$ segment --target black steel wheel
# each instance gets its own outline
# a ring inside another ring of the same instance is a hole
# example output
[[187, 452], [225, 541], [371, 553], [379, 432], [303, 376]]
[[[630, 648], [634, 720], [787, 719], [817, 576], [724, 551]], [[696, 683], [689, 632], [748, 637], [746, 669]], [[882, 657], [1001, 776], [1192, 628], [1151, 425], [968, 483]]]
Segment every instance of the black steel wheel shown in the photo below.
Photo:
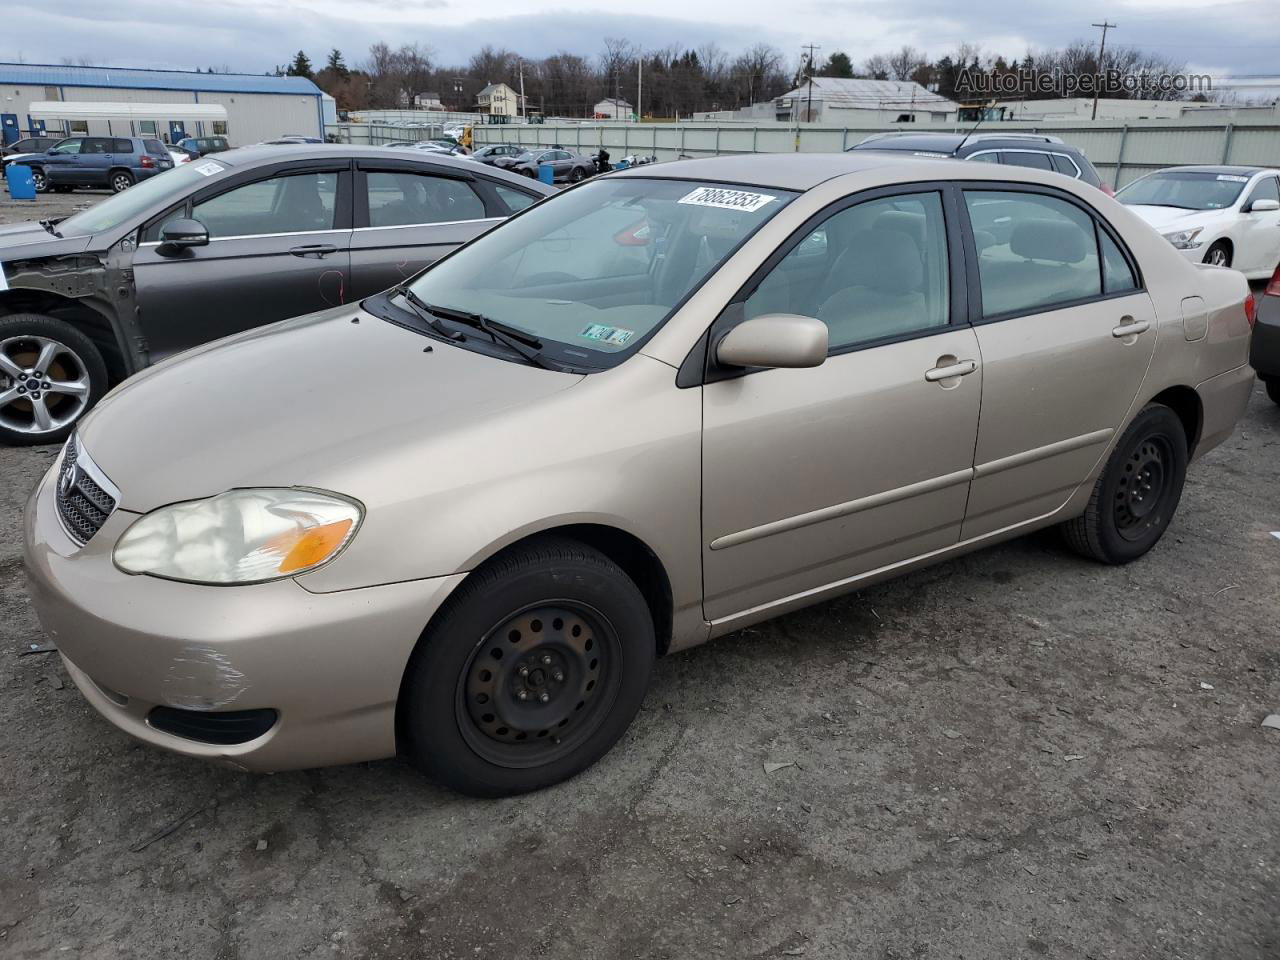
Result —
[[1139, 412], [1116, 445], [1094, 487], [1084, 514], [1062, 525], [1067, 540], [1074, 550], [1105, 563], [1126, 563], [1143, 555], [1155, 545], [1168, 527], [1180, 500], [1188, 461], [1188, 440], [1182, 422], [1170, 408], [1152, 403]]
[[501, 796], [539, 789], [572, 777], [602, 757], [625, 732], [642, 703], [656, 651], [654, 626], [644, 596], [627, 574], [604, 554], [578, 541], [548, 535], [513, 549], [469, 575], [426, 629], [407, 668], [398, 705], [401, 747], [427, 775], [459, 791], [478, 796]]

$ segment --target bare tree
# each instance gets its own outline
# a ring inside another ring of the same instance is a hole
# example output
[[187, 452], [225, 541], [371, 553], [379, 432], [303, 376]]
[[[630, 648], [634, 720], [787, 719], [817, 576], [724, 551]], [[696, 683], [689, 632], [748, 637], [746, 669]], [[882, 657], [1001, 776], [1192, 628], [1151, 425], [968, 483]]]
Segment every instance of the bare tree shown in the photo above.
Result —
[[890, 78], [892, 70], [888, 57], [882, 54], [875, 54], [864, 61], [859, 71], [862, 76], [869, 79], [886, 80]]
[[887, 59], [889, 69], [892, 79], [900, 81], [911, 80], [918, 69], [927, 62], [921, 53], [909, 45], [904, 45], [901, 49], [890, 55]]

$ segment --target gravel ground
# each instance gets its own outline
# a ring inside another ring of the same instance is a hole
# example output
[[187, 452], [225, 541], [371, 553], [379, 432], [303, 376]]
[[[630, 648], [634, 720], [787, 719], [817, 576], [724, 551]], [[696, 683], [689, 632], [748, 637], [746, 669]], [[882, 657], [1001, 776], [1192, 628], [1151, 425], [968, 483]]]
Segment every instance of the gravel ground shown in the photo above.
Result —
[[[139, 746], [95, 716], [51, 654], [22, 655], [43, 637], [24, 593], [19, 523], [26, 493], [55, 456], [50, 448], [0, 451], [0, 954], [8, 958], [82, 957], [657, 958], [713, 957], [926, 958], [1280, 958], [1280, 732], [1259, 727], [1280, 705], [1280, 510], [1280, 410], [1259, 390], [1234, 437], [1194, 467], [1170, 535], [1146, 558], [1125, 568], [1104, 568], [1067, 554], [1052, 533], [1022, 539], [778, 620], [660, 662], [644, 710], [623, 742], [596, 767], [572, 782], [524, 799], [480, 802], [441, 791], [396, 761], [266, 777], [239, 774]], [[0, 199], [0, 220], [17, 220], [33, 208]], [[85, 201], [79, 195], [41, 199], [39, 213]]]

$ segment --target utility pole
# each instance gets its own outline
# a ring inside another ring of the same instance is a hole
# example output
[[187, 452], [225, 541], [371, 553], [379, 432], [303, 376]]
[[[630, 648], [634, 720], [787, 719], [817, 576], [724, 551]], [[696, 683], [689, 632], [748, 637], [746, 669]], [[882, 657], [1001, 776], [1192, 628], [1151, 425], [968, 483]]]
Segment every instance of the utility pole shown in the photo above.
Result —
[[808, 81], [808, 97], [806, 109], [806, 120], [811, 123], [813, 119], [812, 112], [812, 98], [813, 82], [814, 60], [814, 51], [822, 47], [811, 43], [807, 45], [808, 54], [806, 62]]
[[[1090, 24], [1096, 28], [1100, 28], [1102, 31], [1099, 54], [1098, 68], [1099, 80], [1101, 80], [1103, 73], [1105, 45], [1107, 30], [1117, 28], [1117, 25], [1107, 22], [1104, 18], [1104, 22]], [[1095, 93], [1093, 101], [1091, 119], [1096, 120], [1099, 93], [1098, 86], [1095, 86]]]
[[643, 51], [638, 56], [638, 76], [637, 95], [636, 114], [637, 122], [642, 121], [642, 95], [643, 73]]
[[526, 119], [526, 102], [524, 81], [523, 68], [523, 59], [518, 59], [519, 73], [520, 95], [520, 115], [522, 119]]

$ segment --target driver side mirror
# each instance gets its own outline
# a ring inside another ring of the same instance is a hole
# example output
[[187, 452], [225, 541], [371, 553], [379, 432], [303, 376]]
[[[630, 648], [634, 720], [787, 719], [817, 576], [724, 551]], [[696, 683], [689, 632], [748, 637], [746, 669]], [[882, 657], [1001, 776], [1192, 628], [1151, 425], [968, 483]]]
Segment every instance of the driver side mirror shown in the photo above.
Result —
[[1280, 201], [1269, 198], [1261, 198], [1252, 202], [1249, 207], [1249, 212], [1253, 213], [1262, 212], [1270, 212], [1280, 210]]
[[743, 322], [730, 330], [719, 342], [715, 351], [716, 361], [722, 365], [734, 367], [796, 368], [816, 367], [825, 362], [828, 350], [828, 329], [826, 324], [816, 318], [792, 314], [766, 314]]
[[209, 243], [208, 231], [205, 225], [193, 219], [179, 218], [167, 222], [162, 227], [160, 233], [160, 244], [162, 248], [167, 248], [174, 251], [193, 247], [204, 246]]

